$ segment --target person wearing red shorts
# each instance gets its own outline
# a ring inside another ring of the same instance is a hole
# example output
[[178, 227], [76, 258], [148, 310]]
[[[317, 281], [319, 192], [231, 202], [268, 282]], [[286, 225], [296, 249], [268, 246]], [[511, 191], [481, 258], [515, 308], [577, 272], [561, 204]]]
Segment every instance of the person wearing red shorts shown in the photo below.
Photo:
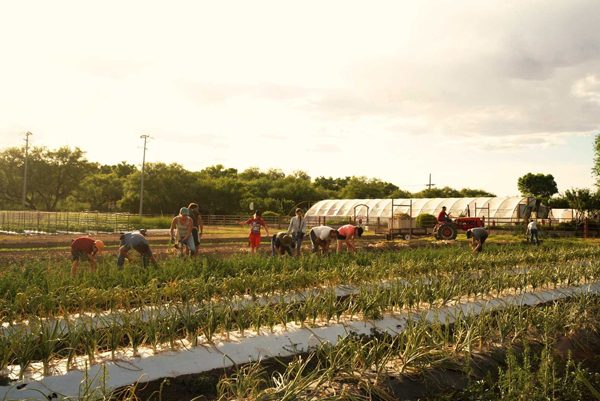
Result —
[[248, 221], [242, 222], [239, 221], [235, 223], [239, 225], [247, 224], [251, 225], [251, 229], [249, 235], [249, 244], [251, 249], [251, 253], [255, 253], [257, 248], [260, 246], [261, 238], [261, 226], [265, 228], [267, 236], [269, 235], [269, 231], [267, 225], [261, 217], [263, 212], [259, 211], [256, 211], [253, 218], [246, 220]]

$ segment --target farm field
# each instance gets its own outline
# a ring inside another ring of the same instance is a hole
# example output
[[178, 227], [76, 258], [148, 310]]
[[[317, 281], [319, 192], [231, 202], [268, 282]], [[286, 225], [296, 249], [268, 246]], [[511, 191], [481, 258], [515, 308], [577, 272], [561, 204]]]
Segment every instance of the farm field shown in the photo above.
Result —
[[568, 239], [546, 240], [542, 247], [528, 247], [512, 236], [493, 237], [483, 253], [472, 255], [464, 240], [449, 244], [425, 242], [414, 249], [400, 240], [391, 251], [365, 240], [359, 254], [311, 255], [296, 259], [243, 254], [221, 257], [207, 253], [197, 260], [170, 258], [161, 261], [158, 268], [143, 269], [135, 262], [117, 271], [114, 253], [103, 257], [95, 273], [84, 267], [75, 279], [70, 276], [70, 261], [46, 255], [25, 259], [0, 256], [0, 385], [0, 397], [12, 399], [52, 397], [94, 399], [365, 399], [514, 399], [522, 393], [533, 399], [598, 399], [600, 388], [600, 254], [599, 241]]

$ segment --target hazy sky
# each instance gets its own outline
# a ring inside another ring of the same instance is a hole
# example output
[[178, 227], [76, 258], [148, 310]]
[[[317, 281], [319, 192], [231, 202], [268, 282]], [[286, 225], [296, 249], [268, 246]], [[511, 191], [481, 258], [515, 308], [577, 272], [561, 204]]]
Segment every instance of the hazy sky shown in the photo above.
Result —
[[600, 131], [600, 0], [516, 1], [291, 1], [154, 2], [150, 1], [3, 1], [0, 5], [0, 147], [21, 146], [24, 131], [33, 131], [33, 146], [80, 146], [91, 161], [142, 163], [141, 134], [153, 135], [147, 155], [147, 161], [177, 162], [194, 171], [219, 163], [242, 170], [251, 166], [279, 168], [288, 173], [301, 168], [313, 177], [357, 175], [380, 178], [412, 191], [423, 189], [430, 173], [438, 186], [483, 188], [502, 196], [518, 194], [516, 179], [527, 172], [553, 174], [561, 190], [592, 185], [593, 136]]

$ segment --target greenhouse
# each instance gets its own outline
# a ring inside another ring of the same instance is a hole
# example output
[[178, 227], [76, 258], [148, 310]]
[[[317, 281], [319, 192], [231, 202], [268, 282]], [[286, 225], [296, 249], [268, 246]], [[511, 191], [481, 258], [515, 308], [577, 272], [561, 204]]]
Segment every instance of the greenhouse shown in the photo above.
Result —
[[547, 218], [548, 209], [540, 204], [540, 200], [532, 197], [480, 197], [476, 198], [425, 198], [403, 199], [359, 199], [325, 200], [315, 203], [306, 213], [307, 218], [325, 217], [327, 219], [365, 218], [372, 219], [388, 219], [393, 215], [406, 214], [415, 218], [420, 214], [431, 214], [437, 216], [445, 205], [451, 217], [468, 216], [474, 217], [476, 216], [494, 220], [500, 223], [520, 220], [529, 217], [532, 211], [537, 211], [538, 218]]

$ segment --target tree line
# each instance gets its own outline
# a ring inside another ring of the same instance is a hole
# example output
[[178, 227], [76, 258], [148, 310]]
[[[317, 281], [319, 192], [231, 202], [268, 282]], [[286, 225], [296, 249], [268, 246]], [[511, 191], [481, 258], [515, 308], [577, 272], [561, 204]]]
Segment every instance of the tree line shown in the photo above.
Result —
[[[263, 171], [254, 167], [241, 171], [218, 164], [199, 171], [191, 171], [176, 163], [146, 163], [144, 183], [144, 214], [172, 214], [191, 201], [199, 203], [202, 213], [219, 214], [248, 213], [250, 202], [257, 209], [285, 215], [297, 204], [304, 201], [315, 201], [328, 199], [422, 198], [496, 196], [484, 190], [464, 188], [459, 190], [448, 187], [427, 189], [412, 193], [401, 189], [394, 184], [373, 178], [351, 176], [338, 178], [320, 176], [313, 179], [305, 172], [299, 170], [287, 175], [279, 169], [270, 169]], [[85, 210], [138, 212], [141, 180], [141, 170], [134, 165], [124, 162], [114, 165], [105, 165], [87, 160], [83, 150], [66, 146], [55, 150], [44, 147], [35, 147], [30, 151], [28, 161], [27, 188], [25, 203], [27, 209], [49, 211], [81, 211]], [[21, 209], [25, 152], [24, 148], [12, 147], [0, 151], [0, 210]]]

